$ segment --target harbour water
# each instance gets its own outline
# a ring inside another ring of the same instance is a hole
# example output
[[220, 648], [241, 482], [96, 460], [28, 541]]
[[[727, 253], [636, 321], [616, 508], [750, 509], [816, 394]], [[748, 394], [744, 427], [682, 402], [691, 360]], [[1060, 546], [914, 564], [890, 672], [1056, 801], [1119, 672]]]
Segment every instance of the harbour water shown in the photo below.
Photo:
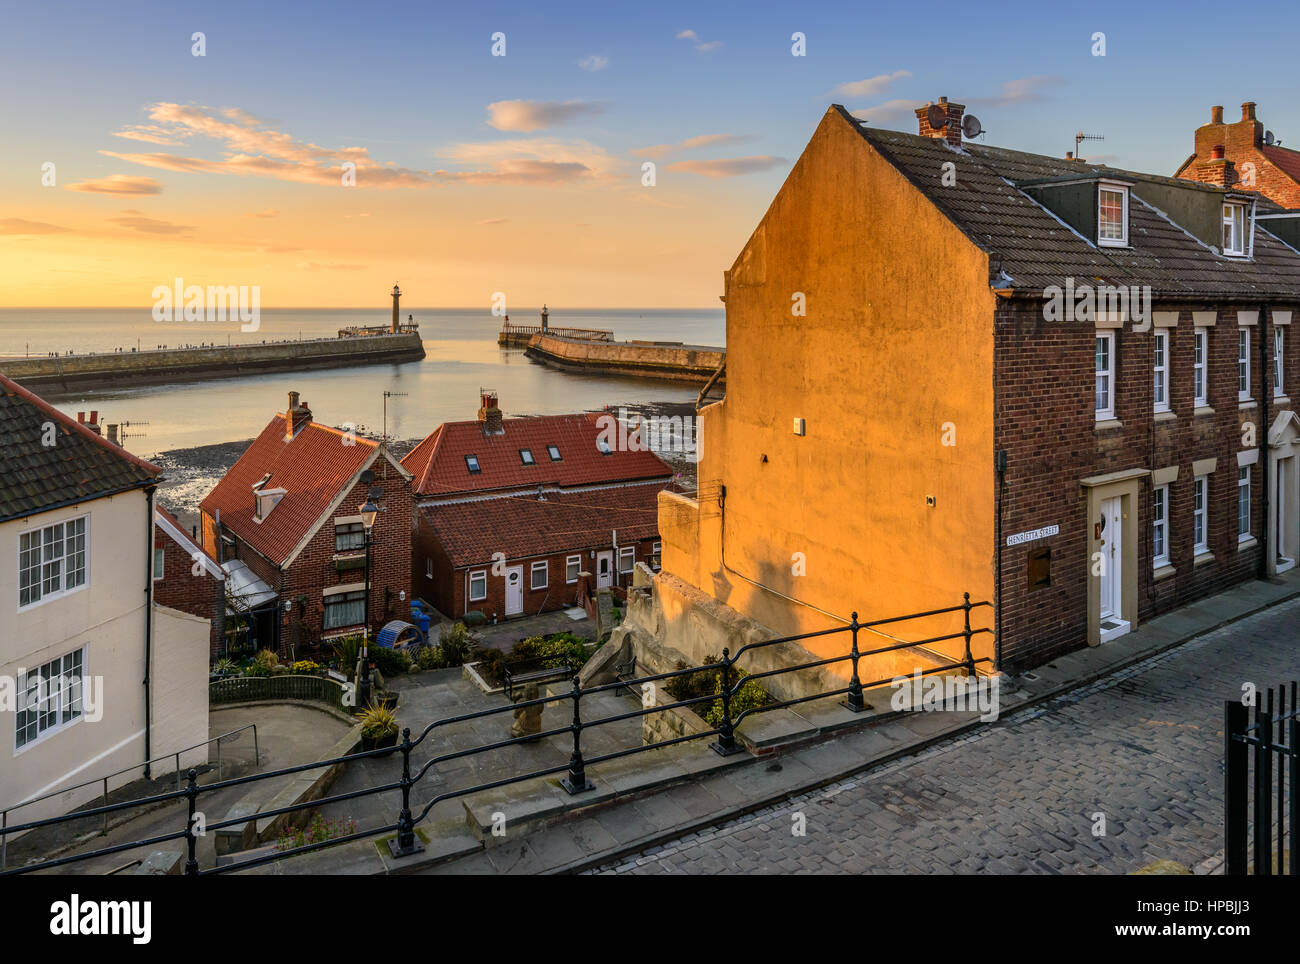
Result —
[[[99, 410], [101, 422], [132, 423], [126, 430], [126, 448], [145, 457], [164, 451], [252, 438], [293, 391], [299, 391], [319, 421], [335, 425], [350, 423], [360, 432], [379, 434], [383, 429], [384, 392], [398, 393], [387, 399], [387, 434], [394, 439], [420, 438], [442, 422], [475, 417], [480, 387], [496, 389], [506, 415], [563, 413], [631, 403], [648, 404], [693, 401], [699, 387], [642, 379], [574, 374], [552, 370], [526, 359], [520, 350], [498, 348], [496, 340], [502, 319], [483, 309], [427, 309], [402, 307], [419, 325], [427, 356], [423, 361], [332, 370], [268, 374], [177, 384], [139, 386], [50, 399], [63, 412]], [[347, 324], [387, 324], [392, 312], [380, 309], [262, 309], [259, 331], [244, 334], [236, 324], [197, 322], [156, 323], [147, 309], [0, 309], [0, 356], [116, 350], [207, 343], [239, 343], [330, 336]], [[664, 340], [724, 345], [725, 323], [723, 309], [586, 309], [567, 311], [551, 306], [551, 324], [614, 330], [615, 338]], [[536, 323], [538, 309], [525, 307], [510, 311], [514, 323]]]

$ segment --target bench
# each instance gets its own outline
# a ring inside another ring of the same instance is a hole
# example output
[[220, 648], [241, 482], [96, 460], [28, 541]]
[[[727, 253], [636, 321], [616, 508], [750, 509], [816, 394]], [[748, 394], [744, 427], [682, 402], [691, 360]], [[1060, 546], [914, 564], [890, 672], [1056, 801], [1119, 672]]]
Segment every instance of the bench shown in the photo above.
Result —
[[509, 699], [514, 700], [513, 691], [515, 686], [531, 683], [541, 684], [571, 679], [574, 670], [567, 664], [558, 667], [521, 671], [519, 667], [507, 666], [503, 672], [504, 691]]

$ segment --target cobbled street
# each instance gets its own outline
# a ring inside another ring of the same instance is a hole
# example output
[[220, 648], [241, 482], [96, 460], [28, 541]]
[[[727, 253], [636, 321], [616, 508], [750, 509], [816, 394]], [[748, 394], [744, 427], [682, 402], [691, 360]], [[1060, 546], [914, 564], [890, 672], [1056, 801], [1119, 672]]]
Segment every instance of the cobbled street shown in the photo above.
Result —
[[1263, 689], [1300, 676], [1300, 599], [1248, 618], [959, 739], [785, 803], [682, 838], [600, 869], [599, 873], [1128, 873], [1161, 858], [1194, 865], [1222, 850], [1222, 701], [1239, 697], [1246, 681]]

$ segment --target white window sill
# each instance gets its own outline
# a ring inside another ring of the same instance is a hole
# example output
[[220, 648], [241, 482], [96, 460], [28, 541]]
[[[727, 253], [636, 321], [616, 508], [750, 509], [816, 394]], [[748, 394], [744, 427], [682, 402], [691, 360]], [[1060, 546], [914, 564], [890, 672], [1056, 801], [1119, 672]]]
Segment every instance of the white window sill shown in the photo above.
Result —
[[1166, 408], [1167, 409], [1156, 409], [1154, 413], [1154, 417], [1156, 421], [1165, 421], [1176, 420], [1177, 416], [1174, 412]]
[[1284, 394], [1274, 394], [1273, 401], [1276, 404], [1290, 404], [1290, 398]]
[[1243, 536], [1239, 536], [1238, 547], [1238, 551], [1244, 551], [1258, 545], [1258, 540], [1252, 535]]
[[1156, 566], [1153, 572], [1153, 580], [1157, 582], [1172, 577], [1176, 572], [1176, 568], [1168, 563], [1164, 562]]
[[1239, 410], [1245, 410], [1257, 407], [1257, 403], [1255, 400], [1247, 398], [1248, 399], [1239, 399]]
[[1194, 411], [1194, 416], [1212, 416], [1215, 414], [1215, 410], [1211, 407], [1207, 405], [1197, 405]]
[[1095, 424], [1095, 430], [1108, 430], [1122, 427], [1122, 422], [1113, 416], [1106, 416], [1098, 418]]
[[1213, 553], [1207, 550], [1199, 550], [1195, 556], [1194, 561], [1194, 567], [1198, 567], [1206, 564], [1213, 563], [1215, 560]]

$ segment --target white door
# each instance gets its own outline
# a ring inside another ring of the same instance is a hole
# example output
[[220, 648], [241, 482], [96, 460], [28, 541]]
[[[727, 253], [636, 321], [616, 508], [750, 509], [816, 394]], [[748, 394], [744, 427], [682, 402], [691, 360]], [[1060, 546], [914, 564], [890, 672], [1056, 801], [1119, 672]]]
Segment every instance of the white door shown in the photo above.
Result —
[[1295, 558], [1287, 552], [1290, 535], [1288, 530], [1287, 503], [1290, 496], [1290, 486], [1295, 484], [1294, 466], [1295, 462], [1294, 457], [1276, 459], [1276, 484], [1273, 494], [1276, 515], [1274, 537], [1276, 557], [1275, 564], [1275, 572], [1280, 573], [1295, 567]]
[[612, 584], [613, 568], [613, 555], [612, 551], [603, 551], [597, 553], [597, 584], [598, 588], [610, 588]]
[[523, 597], [522, 566], [508, 567], [506, 572], [505, 611], [505, 616], [517, 615], [523, 613]]
[[1099, 642], [1105, 642], [1129, 631], [1129, 625], [1122, 617], [1122, 504], [1119, 496], [1101, 501], [1101, 530], [1099, 550], [1101, 554], [1099, 577]]

